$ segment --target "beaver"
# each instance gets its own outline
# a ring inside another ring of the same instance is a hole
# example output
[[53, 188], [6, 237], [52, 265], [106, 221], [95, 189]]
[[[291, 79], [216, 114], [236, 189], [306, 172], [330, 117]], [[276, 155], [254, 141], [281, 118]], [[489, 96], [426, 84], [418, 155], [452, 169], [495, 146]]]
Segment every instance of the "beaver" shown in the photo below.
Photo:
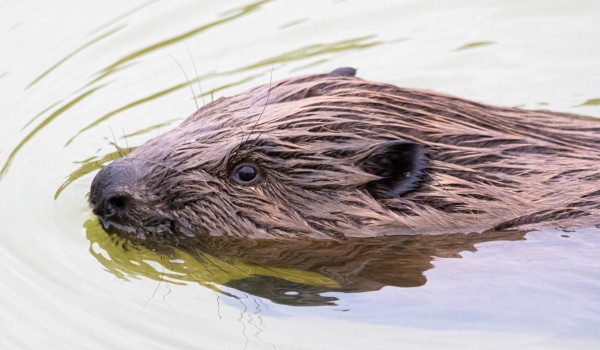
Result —
[[600, 124], [592, 118], [563, 113], [492, 106], [434, 92], [363, 80], [356, 77], [354, 68], [339, 68], [330, 73], [296, 77], [263, 85], [232, 97], [218, 99], [202, 107], [176, 128], [146, 142], [127, 155], [104, 167], [92, 181], [90, 196], [91, 206], [105, 228], [134, 238], [174, 242], [196, 237], [213, 237], [332, 239], [397, 235], [436, 234], [537, 227], [543, 225], [562, 227], [600, 224]]

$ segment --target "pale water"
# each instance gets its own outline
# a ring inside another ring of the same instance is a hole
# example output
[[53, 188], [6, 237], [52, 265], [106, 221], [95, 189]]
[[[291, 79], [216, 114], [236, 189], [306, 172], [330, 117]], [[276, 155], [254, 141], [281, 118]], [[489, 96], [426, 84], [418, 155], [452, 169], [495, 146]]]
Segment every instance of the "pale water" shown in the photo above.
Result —
[[358, 262], [365, 273], [349, 281], [288, 264], [272, 268], [179, 253], [174, 257], [129, 245], [102, 232], [90, 211], [86, 198], [93, 175], [105, 163], [119, 156], [118, 148], [134, 147], [177, 124], [197, 108], [185, 76], [191, 80], [199, 104], [258, 85], [295, 75], [326, 72], [341, 66], [355, 66], [363, 78], [405, 86], [431, 89], [492, 104], [550, 109], [600, 117], [600, 2], [593, 1], [221, 1], [0, 1], [0, 349], [593, 349], [600, 349], [600, 229], [591, 228], [568, 232], [551, 229], [542, 232], [439, 242], [426, 240], [406, 243], [406, 250], [383, 261], [379, 251], [366, 250], [367, 259], [346, 262], [339, 270]]

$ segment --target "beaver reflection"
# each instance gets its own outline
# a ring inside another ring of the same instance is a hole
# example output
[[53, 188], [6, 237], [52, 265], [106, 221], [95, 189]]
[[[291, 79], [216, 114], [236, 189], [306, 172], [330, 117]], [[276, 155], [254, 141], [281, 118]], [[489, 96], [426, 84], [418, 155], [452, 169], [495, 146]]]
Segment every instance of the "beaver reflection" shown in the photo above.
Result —
[[483, 234], [451, 234], [435, 236], [394, 236], [374, 238], [347, 239], [340, 241], [307, 240], [303, 241], [257, 240], [245, 239], [235, 240], [219, 238], [206, 239], [195, 247], [202, 246], [202, 250], [192, 250], [191, 254], [201, 260], [208, 253], [234, 265], [240, 263], [268, 268], [289, 268], [318, 273], [336, 282], [337, 286], [323, 286], [286, 280], [285, 276], [267, 276], [256, 274], [229, 282], [224, 285], [282, 304], [304, 306], [335, 305], [336, 297], [321, 295], [328, 292], [364, 292], [378, 290], [385, 286], [408, 287], [416, 287], [424, 285], [427, 281], [424, 272], [433, 267], [432, 261], [435, 257], [448, 258], [459, 258], [462, 251], [476, 251], [475, 244], [500, 240], [523, 240], [525, 233], [521, 231], [494, 231]]
[[476, 244], [503, 240], [507, 241], [524, 240], [525, 231], [489, 231], [481, 233], [463, 234], [396, 236], [363, 238], [348, 238], [341, 240], [304, 240], [238, 239], [215, 237], [182, 242], [176, 247], [148, 240], [141, 242], [106, 232], [97, 220], [91, 219], [84, 223], [87, 238], [90, 242], [90, 252], [106, 270], [118, 277], [127, 280], [143, 276], [154, 281], [168, 281], [172, 283], [197, 283], [227, 293], [217, 286], [225, 286], [282, 304], [302, 306], [335, 305], [337, 298], [323, 293], [334, 292], [356, 293], [378, 290], [385, 286], [408, 287], [419, 287], [427, 282], [423, 273], [433, 267], [432, 260], [437, 257], [444, 258], [459, 258], [462, 251], [476, 251]]

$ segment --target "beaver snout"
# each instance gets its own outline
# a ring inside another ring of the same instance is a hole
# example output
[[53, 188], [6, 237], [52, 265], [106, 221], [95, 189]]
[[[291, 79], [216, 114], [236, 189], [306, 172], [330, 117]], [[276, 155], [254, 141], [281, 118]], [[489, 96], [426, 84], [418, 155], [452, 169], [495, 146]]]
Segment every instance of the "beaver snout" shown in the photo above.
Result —
[[131, 216], [135, 202], [133, 192], [133, 185], [135, 181], [132, 175], [132, 170], [122, 164], [115, 162], [105, 167], [97, 174], [92, 183], [90, 197], [93, 213], [99, 216], [105, 224], [109, 221], [122, 221]]

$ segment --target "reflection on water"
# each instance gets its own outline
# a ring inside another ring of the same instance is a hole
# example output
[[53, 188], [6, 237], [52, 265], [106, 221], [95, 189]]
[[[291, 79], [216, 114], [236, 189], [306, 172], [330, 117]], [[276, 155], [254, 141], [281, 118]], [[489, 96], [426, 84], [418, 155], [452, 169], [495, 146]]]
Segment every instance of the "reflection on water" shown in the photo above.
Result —
[[262, 266], [242, 261], [230, 261], [231, 256], [227, 257], [195, 250], [179, 249], [175, 247], [164, 246], [146, 247], [129, 241], [114, 235], [107, 234], [96, 219], [90, 219], [85, 222], [86, 236], [90, 243], [90, 253], [110, 272], [119, 278], [126, 279], [145, 277], [157, 281], [167, 281], [177, 284], [191, 282], [201, 284], [212, 288], [213, 285], [226, 285], [232, 281], [244, 279], [254, 275], [267, 276], [285, 279], [297, 283], [304, 283], [322, 287], [335, 289], [339, 286], [334, 280], [318, 273], [299, 269], [273, 266]]
[[[306, 59], [311, 57], [350, 50], [364, 49], [381, 44], [381, 42], [372, 40], [374, 36], [367, 36], [358, 38], [323, 44], [314, 44], [270, 57], [248, 65], [237, 68], [216, 73], [216, 72], [209, 73], [189, 79], [140, 99], [129, 103], [98, 118], [88, 125], [77, 132], [72, 138], [67, 141], [66, 145], [68, 145], [76, 138], [86, 131], [133, 107], [135, 107], [185, 88], [189, 88], [192, 84], [204, 81], [208, 79], [223, 76], [242, 73], [252, 70], [267, 67], [272, 67], [275, 63], [279, 65], [287, 62]], [[215, 93], [252, 80], [262, 75], [262, 73], [249, 76], [232, 83], [217, 87], [201, 94], [195, 97], [209, 96]], [[161, 45], [156, 45], [136, 53], [136, 55], [145, 54], [162, 47], [166, 43], [161, 43]], [[113, 69], [118, 68], [120, 64], [115, 63], [106, 71], [111, 73]], [[96, 78], [94, 82], [99, 81], [110, 74], [106, 73]], [[320, 63], [326, 62], [321, 59]]]
[[96, 79], [101, 79], [109, 75], [121, 66], [135, 59], [155, 51], [169, 46], [175, 44], [199, 34], [214, 27], [226, 24], [232, 21], [249, 14], [259, 9], [262, 5], [271, 1], [272, 0], [261, 0], [242, 7], [238, 9], [228, 11], [223, 18], [206, 24], [203, 24], [186, 32], [170, 38], [160, 41], [149, 46], [135, 51], [124, 56], [104, 69]]
[[[344, 51], [366, 49], [382, 43], [374, 39], [374, 34], [361, 37], [341, 40], [336, 42], [313, 44], [269, 57], [250, 64], [216, 73], [207, 73], [171, 86], [108, 112], [81, 129], [66, 142], [65, 146], [70, 145], [78, 136], [92, 128], [127, 110], [188, 87], [192, 84], [207, 80], [215, 77], [232, 75], [266, 67], [271, 67], [275, 63], [279, 64]], [[181, 42], [214, 27], [225, 24], [251, 13], [272, 0], [261, 0], [225, 13], [223, 18], [210, 23], [204, 24], [185, 33], [161, 41], [127, 54], [105, 68], [80, 88], [85, 91], [70, 99], [53, 112], [29, 133], [11, 152], [0, 170], [0, 179], [6, 174], [15, 156], [25, 144], [39, 132], [63, 113], [93, 93], [105, 87], [106, 83], [94, 86], [120, 70], [129, 67], [131, 62], [141, 57]], [[61, 59], [33, 80], [26, 88], [30, 88], [72, 57], [83, 50], [116, 33], [124, 27], [121, 26], [110, 30], [87, 42]], [[247, 76], [237, 81], [223, 85], [201, 94], [197, 97], [203, 97], [214, 93], [253, 80], [263, 73]], [[27, 125], [44, 113], [60, 103], [56, 102], [30, 120]]]
[[27, 85], [26, 89], [31, 87], [68, 60], [74, 56], [79, 52], [87, 48], [117, 32], [126, 27], [121, 25], [102, 34], [97, 37], [90, 40], [66, 55], [36, 78], [32, 82]]
[[465, 44], [455, 49], [455, 51], [465, 50], [467, 49], [471, 49], [483, 46], [492, 45], [496, 43], [492, 41], [479, 41], [477, 42], [473, 42]]
[[[119, 278], [135, 278], [139, 276], [176, 283], [193, 282], [208, 286], [225, 285], [281, 304], [302, 306], [335, 305], [336, 297], [321, 295], [328, 292], [358, 293], [378, 290], [386, 286], [403, 287], [419, 287], [426, 283], [424, 272], [433, 267], [431, 261], [435, 258], [460, 258], [463, 251], [476, 251], [475, 245], [486, 242], [524, 240], [525, 233], [521, 231], [490, 232], [466, 234], [450, 234], [435, 236], [394, 236], [375, 238], [350, 238], [338, 241], [324, 240], [258, 240], [209, 237], [185, 242], [185, 246], [172, 247], [144, 242], [143, 246], [104, 232], [96, 220], [90, 219], [85, 224], [91, 252], [105, 268]], [[156, 270], [156, 264], [162, 268]]]
[[0, 170], [0, 180], [5, 175], [9, 168], [13, 160], [22, 147], [26, 145], [35, 135], [43, 129], [50, 123], [57, 118], [63, 113], [67, 111], [79, 102], [100, 88], [101, 87], [95, 87], [97, 88], [90, 89], [68, 101], [68, 102], [52, 113], [47, 117], [37, 126], [24, 137], [15, 148], [11, 151], [6, 160], [4, 164]]
[[593, 98], [595, 99], [590, 99], [582, 103], [581, 106], [595, 106], [600, 105], [600, 98]]

